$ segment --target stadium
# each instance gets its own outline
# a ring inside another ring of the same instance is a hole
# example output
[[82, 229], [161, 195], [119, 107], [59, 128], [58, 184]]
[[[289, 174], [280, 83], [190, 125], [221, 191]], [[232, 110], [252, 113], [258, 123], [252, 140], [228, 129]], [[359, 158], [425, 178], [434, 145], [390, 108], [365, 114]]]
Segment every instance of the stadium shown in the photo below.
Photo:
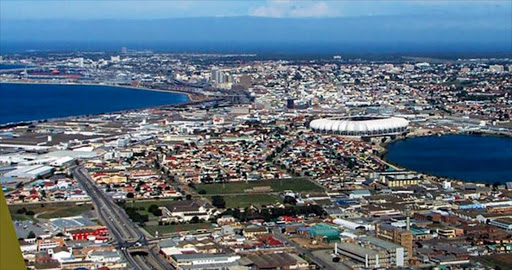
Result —
[[397, 135], [406, 131], [409, 123], [406, 119], [397, 117], [379, 117], [357, 116], [356, 117], [340, 118], [327, 118], [317, 119], [310, 122], [310, 127], [313, 131], [322, 133], [343, 135], [348, 136], [360, 136], [364, 137]]

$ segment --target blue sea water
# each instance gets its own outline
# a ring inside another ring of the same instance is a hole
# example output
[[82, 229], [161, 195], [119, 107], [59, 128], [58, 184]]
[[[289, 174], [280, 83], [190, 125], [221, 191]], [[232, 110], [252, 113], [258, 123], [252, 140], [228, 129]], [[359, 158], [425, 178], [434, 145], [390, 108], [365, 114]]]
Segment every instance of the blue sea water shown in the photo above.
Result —
[[26, 66], [22, 65], [6, 64], [0, 64], [0, 70], [9, 69], [16, 69], [23, 68]]
[[468, 181], [491, 183], [512, 181], [512, 138], [488, 136], [450, 135], [436, 137], [420, 137], [397, 141], [388, 146], [388, 152], [385, 157], [388, 160], [407, 168], [437, 176], [446, 177]]
[[122, 110], [142, 108], [161, 105], [184, 103], [189, 101], [188, 96], [184, 94], [174, 93], [167, 93], [106, 86], [72, 85], [30, 84], [18, 84], [0, 83], [0, 124], [23, 121], [36, 120], [81, 115], [102, 113]]

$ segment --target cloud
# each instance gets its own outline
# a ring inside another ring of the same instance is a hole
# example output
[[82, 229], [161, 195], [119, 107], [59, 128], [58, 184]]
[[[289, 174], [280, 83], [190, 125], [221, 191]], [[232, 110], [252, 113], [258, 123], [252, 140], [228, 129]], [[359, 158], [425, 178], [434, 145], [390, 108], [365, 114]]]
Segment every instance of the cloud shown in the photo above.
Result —
[[250, 16], [265, 17], [284, 17], [285, 11], [285, 10], [277, 5], [272, 4], [272, 5], [261, 6], [250, 10], [249, 13]]
[[283, 18], [284, 17], [329, 17], [338, 15], [330, 9], [327, 3], [322, 1], [302, 2], [297, 3], [289, 0], [273, 0], [271, 1], [267, 1], [265, 5], [250, 9], [249, 14], [250, 16]]
[[321, 17], [332, 16], [333, 14], [326, 3], [324, 2], [318, 2], [306, 8], [295, 8], [290, 11], [290, 15], [293, 17]]

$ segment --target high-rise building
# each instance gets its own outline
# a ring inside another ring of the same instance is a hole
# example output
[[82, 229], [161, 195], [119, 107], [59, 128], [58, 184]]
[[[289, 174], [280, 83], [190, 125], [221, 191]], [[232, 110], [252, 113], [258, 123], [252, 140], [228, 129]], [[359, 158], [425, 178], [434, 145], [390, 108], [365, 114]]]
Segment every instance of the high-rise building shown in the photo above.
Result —
[[224, 72], [215, 67], [214, 66], [211, 70], [211, 77], [209, 81], [221, 84], [219, 83], [224, 83]]
[[210, 82], [214, 82], [216, 78], [218, 70], [216, 67], [212, 67], [211, 70], [210, 78]]
[[77, 59], [77, 65], [81, 68], [85, 67], [84, 66], [84, 58], [82, 57], [78, 58]]
[[225, 73], [224, 76], [224, 82], [229, 83], [233, 83], [233, 76], [231, 74], [227, 73]]
[[221, 84], [225, 82], [226, 77], [224, 72], [220, 71], [218, 74], [217, 79], [218, 83]]
[[413, 237], [411, 232], [407, 230], [401, 228], [395, 227], [388, 223], [379, 223], [375, 225], [375, 233], [376, 237], [383, 239], [402, 246], [406, 248], [409, 258], [413, 253], [412, 243]]

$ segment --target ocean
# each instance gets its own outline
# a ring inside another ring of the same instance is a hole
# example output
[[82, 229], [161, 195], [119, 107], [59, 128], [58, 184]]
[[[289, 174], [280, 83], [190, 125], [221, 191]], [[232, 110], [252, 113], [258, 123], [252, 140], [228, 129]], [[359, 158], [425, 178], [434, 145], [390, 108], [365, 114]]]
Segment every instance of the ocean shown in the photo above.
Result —
[[0, 70], [7, 69], [16, 69], [23, 68], [26, 66], [22, 65], [6, 64], [0, 64]]
[[0, 124], [15, 122], [46, 119], [71, 116], [94, 114], [118, 111], [123, 110], [143, 108], [162, 105], [183, 103], [189, 101], [188, 96], [184, 94], [176, 93], [168, 93], [153, 91], [148, 91], [117, 87], [85, 85], [62, 85], [40, 84], [24, 84], [0, 83]]
[[504, 183], [512, 180], [512, 138], [488, 136], [450, 135], [444, 136], [420, 137], [401, 140], [393, 143], [388, 146], [388, 151], [384, 158], [403, 167], [441, 177], [446, 177], [473, 182], [482, 182], [492, 184], [497, 182]]

